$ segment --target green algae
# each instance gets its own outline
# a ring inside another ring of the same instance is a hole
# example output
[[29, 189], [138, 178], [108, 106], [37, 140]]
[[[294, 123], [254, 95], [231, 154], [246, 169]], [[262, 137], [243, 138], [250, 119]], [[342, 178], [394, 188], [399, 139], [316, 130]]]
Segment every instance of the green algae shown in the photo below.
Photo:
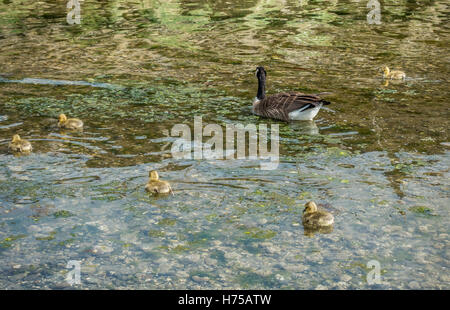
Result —
[[55, 212], [54, 211], [53, 216], [56, 218], [66, 218], [76, 215], [70, 212], [71, 211], [64, 210], [60, 210]]
[[266, 230], [259, 228], [251, 228], [244, 231], [245, 236], [252, 239], [271, 239], [277, 235], [277, 234], [275, 231], [271, 230]]
[[149, 237], [156, 238], [163, 237], [165, 236], [165, 232], [160, 230], [149, 230], [147, 234], [148, 234]]
[[48, 236], [44, 237], [36, 237], [36, 240], [45, 241], [50, 241], [56, 238], [55, 237], [55, 236], [57, 232], [56, 231], [52, 231]]
[[434, 211], [430, 208], [423, 206], [414, 206], [409, 208], [410, 211], [416, 214], [430, 217], [435, 216], [437, 216], [432, 212]]
[[14, 242], [15, 241], [26, 237], [28, 235], [23, 234], [19, 234], [17, 235], [11, 235], [5, 238], [1, 241], [0, 242], [0, 248], [8, 248], [12, 246]]
[[157, 225], [162, 226], [174, 226], [177, 222], [177, 220], [175, 219], [167, 218], [163, 218], [165, 219], [161, 219], [157, 224]]

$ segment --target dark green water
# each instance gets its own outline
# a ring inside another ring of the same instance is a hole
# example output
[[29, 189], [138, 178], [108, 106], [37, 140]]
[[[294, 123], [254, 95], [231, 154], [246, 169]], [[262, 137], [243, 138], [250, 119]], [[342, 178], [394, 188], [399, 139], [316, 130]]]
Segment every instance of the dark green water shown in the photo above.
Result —
[[[28, 4], [17, 0], [0, 0], [0, 289], [66, 288], [67, 261], [78, 260], [81, 264], [81, 288], [222, 289], [285, 289], [450, 288], [449, 118], [449, 9], [446, 1], [381, 1], [381, 25], [367, 23], [367, 1], [177, 1], [81, 1], [81, 25], [67, 25], [66, 1], [41, 1]], [[204, 124], [280, 124], [280, 166], [274, 171], [260, 171], [258, 162], [247, 160], [184, 160], [172, 158], [169, 147], [174, 140], [166, 132], [179, 123], [193, 127], [194, 116], [203, 116]], [[292, 90], [308, 92], [331, 92], [329, 109], [322, 109], [314, 122], [281, 123], [253, 116], [249, 110], [257, 88], [254, 69], [263, 64], [268, 72], [268, 93]], [[304, 203], [312, 199], [334, 214], [336, 222], [331, 233], [306, 234], [300, 222]], [[144, 190], [149, 169], [155, 169], [173, 185], [175, 196], [151, 197]], [[6, 147], [15, 132], [32, 142], [35, 151], [29, 156], [12, 156]], [[84, 119], [84, 132], [60, 131], [56, 126], [57, 115], [61, 112]], [[385, 65], [406, 71], [407, 81], [383, 83], [380, 68]], [[366, 280], [369, 260], [380, 261], [382, 284], [369, 285]]]

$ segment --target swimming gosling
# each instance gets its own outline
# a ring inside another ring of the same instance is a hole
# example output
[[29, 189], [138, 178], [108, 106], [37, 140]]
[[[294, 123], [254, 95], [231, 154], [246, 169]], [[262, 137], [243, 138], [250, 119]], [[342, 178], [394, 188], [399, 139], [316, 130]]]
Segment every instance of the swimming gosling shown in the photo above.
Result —
[[146, 191], [157, 194], [166, 194], [170, 193], [174, 195], [171, 187], [169, 183], [165, 181], [159, 180], [159, 176], [157, 171], [150, 171], [149, 176], [149, 180], [145, 188], [147, 190]]
[[68, 129], [82, 129], [83, 127], [83, 123], [80, 119], [74, 118], [70, 118], [69, 120], [65, 114], [60, 114], [59, 116], [58, 127]]
[[334, 218], [332, 214], [328, 212], [324, 211], [319, 211], [317, 206], [315, 202], [312, 201], [305, 204], [305, 208], [303, 212], [303, 225], [308, 228], [318, 228], [322, 227], [331, 226], [334, 222]]
[[17, 134], [15, 134], [12, 139], [8, 146], [11, 151], [14, 152], [31, 152], [32, 150], [32, 146], [30, 142], [27, 140], [19, 138], [21, 137]]
[[386, 79], [397, 80], [406, 79], [406, 74], [402, 71], [395, 70], [391, 71], [388, 66], [385, 66], [382, 68], [383, 72], [383, 78]]

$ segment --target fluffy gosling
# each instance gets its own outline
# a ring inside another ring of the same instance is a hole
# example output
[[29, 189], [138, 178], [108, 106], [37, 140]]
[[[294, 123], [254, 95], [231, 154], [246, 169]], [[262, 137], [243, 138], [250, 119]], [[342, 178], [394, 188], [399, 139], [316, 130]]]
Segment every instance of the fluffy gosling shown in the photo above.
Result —
[[334, 222], [334, 218], [332, 214], [328, 212], [324, 211], [319, 211], [317, 206], [315, 202], [312, 201], [305, 204], [305, 208], [303, 212], [303, 225], [308, 228], [318, 228], [322, 227], [331, 226]]
[[8, 146], [11, 151], [14, 152], [31, 152], [32, 150], [32, 146], [30, 142], [24, 139], [21, 139], [19, 135], [17, 134], [15, 134], [12, 139]]
[[391, 71], [388, 66], [385, 66], [382, 68], [383, 72], [383, 78], [386, 79], [397, 80], [406, 79], [406, 74], [402, 71], [395, 70]]
[[74, 118], [69, 118], [69, 120], [65, 114], [60, 114], [58, 119], [59, 119], [58, 123], [58, 127], [68, 129], [78, 129], [78, 130], [83, 128], [83, 123], [80, 119]]
[[169, 183], [165, 181], [159, 180], [159, 176], [157, 171], [150, 171], [149, 176], [149, 180], [145, 187], [146, 191], [157, 194], [166, 194], [170, 193], [174, 195], [171, 187]]

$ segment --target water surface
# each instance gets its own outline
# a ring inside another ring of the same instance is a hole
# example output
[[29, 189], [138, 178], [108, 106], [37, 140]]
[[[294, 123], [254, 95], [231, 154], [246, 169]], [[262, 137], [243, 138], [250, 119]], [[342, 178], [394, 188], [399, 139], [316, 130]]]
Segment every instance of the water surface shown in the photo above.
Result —
[[[67, 261], [81, 261], [81, 288], [216, 289], [359, 289], [376, 288], [399, 289], [449, 289], [449, 214], [449, 125], [448, 4], [444, 1], [382, 1], [382, 25], [370, 25], [367, 21], [367, 1], [182, 1], [98, 1], [86, 0], [81, 3], [81, 25], [67, 25], [65, 1], [40, 1], [26, 4], [16, 0], [0, 1], [0, 289], [66, 288]], [[177, 123], [193, 126], [194, 116], [203, 116], [204, 124], [280, 124], [280, 166], [274, 171], [261, 171], [257, 160], [182, 160], [171, 157], [170, 146], [174, 140], [166, 134]], [[326, 98], [334, 103], [321, 111], [314, 122], [281, 123], [250, 115], [250, 104], [256, 93], [255, 67], [263, 64], [268, 72], [268, 93], [291, 90], [334, 93]], [[308, 234], [301, 225], [302, 206], [312, 199], [336, 216], [333, 232]], [[175, 196], [151, 197], [144, 190], [149, 169], [155, 169], [173, 185]], [[7, 144], [15, 132], [31, 141], [35, 150], [30, 156], [13, 156], [7, 152]], [[58, 131], [55, 121], [61, 112], [81, 118], [86, 124], [83, 132]], [[379, 69], [385, 64], [406, 71], [408, 78], [403, 82], [383, 83]], [[366, 280], [369, 260], [380, 261], [382, 284], [369, 285]]]

